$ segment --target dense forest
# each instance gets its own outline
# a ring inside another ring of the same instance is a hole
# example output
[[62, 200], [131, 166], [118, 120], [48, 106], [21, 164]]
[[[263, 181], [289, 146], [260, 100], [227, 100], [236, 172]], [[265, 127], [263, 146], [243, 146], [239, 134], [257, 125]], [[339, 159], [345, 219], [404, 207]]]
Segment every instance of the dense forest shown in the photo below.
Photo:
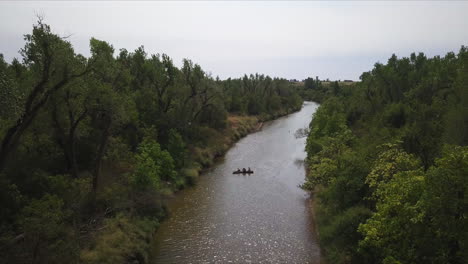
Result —
[[286, 80], [256, 74], [237, 79], [220, 80], [209, 75], [198, 65], [186, 59], [179, 69], [167, 55], [149, 54], [141, 47], [132, 52], [122, 49], [117, 52], [109, 43], [94, 38], [90, 40], [90, 57], [85, 57], [76, 53], [68, 40], [52, 32], [49, 26], [39, 21], [25, 37], [25, 46], [20, 52], [22, 60], [14, 59], [10, 64], [0, 55], [0, 252], [1, 263], [145, 263], [151, 238], [159, 223], [167, 213], [164, 203], [164, 197], [194, 182], [201, 169], [210, 166], [215, 158], [223, 154], [233, 142], [255, 128], [259, 122], [299, 110], [303, 102], [296, 88]]
[[349, 86], [334, 85], [325, 89], [312, 81], [307, 93], [323, 101], [312, 119], [306, 148], [307, 152], [308, 175], [304, 188], [312, 190], [314, 194], [320, 244], [329, 263], [435, 263], [468, 263], [468, 48], [462, 47], [459, 52], [430, 58], [421, 53], [401, 58], [393, 55], [386, 64], [377, 63], [372, 70], [361, 75], [361, 81]]

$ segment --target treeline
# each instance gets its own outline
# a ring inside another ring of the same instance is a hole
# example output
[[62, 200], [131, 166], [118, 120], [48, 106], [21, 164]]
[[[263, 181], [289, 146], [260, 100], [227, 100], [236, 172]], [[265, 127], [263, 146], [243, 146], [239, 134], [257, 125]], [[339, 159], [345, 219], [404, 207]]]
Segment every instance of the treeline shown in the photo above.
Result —
[[257, 75], [223, 81], [213, 78], [190, 60], [184, 60], [181, 68], [176, 67], [167, 55], [149, 54], [141, 47], [132, 52], [123, 49], [116, 53], [112, 45], [93, 38], [90, 42], [91, 57], [87, 58], [75, 52], [70, 42], [52, 32], [49, 26], [40, 21], [25, 38], [26, 45], [21, 50], [22, 61], [15, 59], [9, 64], [0, 55], [0, 254], [3, 263], [145, 263], [151, 238], [158, 223], [166, 214], [162, 196], [184, 187], [194, 181], [202, 167], [210, 165], [215, 157], [221, 155], [233, 140], [243, 135], [259, 121], [298, 110], [303, 101], [286, 80]]
[[371, 71], [362, 74], [360, 83], [340, 88], [336, 96], [330, 94], [314, 115], [310, 128], [306, 149], [308, 154], [308, 176], [304, 187], [314, 191], [317, 201], [317, 217], [320, 242], [329, 263], [467, 263], [468, 255], [468, 48], [462, 47], [458, 53], [449, 53], [443, 57], [428, 58], [423, 54], [413, 54], [408, 58], [391, 57], [386, 64], [377, 63]]
[[[308, 101], [312, 101], [316, 102], [321, 103], [330, 96], [336, 96], [341, 93], [341, 86], [338, 81], [330, 81], [322, 82], [317, 76], [315, 79], [310, 77], [304, 80], [303, 86], [299, 90], [301, 97]], [[346, 86], [350, 85], [348, 83]]]

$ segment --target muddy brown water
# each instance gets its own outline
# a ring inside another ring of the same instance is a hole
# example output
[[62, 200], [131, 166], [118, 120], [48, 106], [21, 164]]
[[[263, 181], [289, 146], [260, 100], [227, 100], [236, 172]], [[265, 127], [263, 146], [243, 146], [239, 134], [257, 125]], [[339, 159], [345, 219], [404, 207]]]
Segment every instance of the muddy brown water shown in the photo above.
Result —
[[[298, 187], [304, 180], [305, 174], [303, 163], [305, 156], [305, 138], [296, 139], [294, 133], [297, 129], [307, 127], [318, 105], [307, 101], [300, 111], [270, 122], [266, 123], [261, 131], [251, 134], [237, 142], [217, 165], [200, 177], [197, 185], [179, 193], [169, 202], [170, 216], [160, 227], [156, 234], [151, 257], [151, 263], [320, 263], [320, 252], [314, 230], [309, 194]], [[255, 173], [251, 175], [233, 175], [233, 170], [249, 166]]]

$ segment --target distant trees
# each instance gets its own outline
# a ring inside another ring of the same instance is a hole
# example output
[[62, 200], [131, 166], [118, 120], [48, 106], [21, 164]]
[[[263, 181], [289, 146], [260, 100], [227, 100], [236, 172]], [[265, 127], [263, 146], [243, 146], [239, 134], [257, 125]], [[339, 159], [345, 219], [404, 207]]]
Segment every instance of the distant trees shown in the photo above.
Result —
[[308, 77], [310, 78], [305, 79], [304, 82], [304, 88], [306, 89], [315, 90], [319, 90], [319, 88], [321, 84], [317, 76], [314, 80], [314, 78]]
[[317, 102], [323, 102], [328, 95], [337, 95], [336, 93], [338, 92], [339, 86], [337, 82], [333, 82], [331, 87], [328, 78], [327, 80], [327, 84], [324, 85], [317, 76], [315, 79], [310, 77], [304, 80], [303, 90], [301, 92], [301, 96], [306, 99]]
[[254, 115], [259, 115], [283, 111], [286, 110], [297, 109], [303, 101], [288, 81], [284, 79], [272, 78], [262, 75], [256, 74], [248, 76], [246, 75], [241, 79], [229, 79], [223, 83], [223, 89], [227, 95], [225, 98], [225, 104], [229, 105], [229, 110], [232, 112]]

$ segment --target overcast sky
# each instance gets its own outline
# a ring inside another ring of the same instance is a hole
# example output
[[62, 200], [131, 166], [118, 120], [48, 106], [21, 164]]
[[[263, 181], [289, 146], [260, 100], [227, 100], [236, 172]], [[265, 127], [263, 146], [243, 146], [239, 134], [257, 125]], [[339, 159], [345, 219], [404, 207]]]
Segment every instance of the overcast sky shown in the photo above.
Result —
[[309, 1], [288, 2], [268, 1], [216, 2], [173, 1], [117, 2], [72, 1], [66, 2], [16, 2], [0, 2], [0, 51], [8, 61], [19, 56], [18, 51], [24, 44], [23, 35], [30, 33], [37, 14], [42, 15], [55, 33], [62, 35], [73, 35], [69, 38], [78, 53], [89, 56], [89, 38], [94, 37], [109, 42], [117, 50], [124, 48], [131, 51], [143, 44], [147, 53], [167, 53], [179, 67], [183, 58], [188, 58], [201, 65], [203, 69], [223, 79], [257, 72], [279, 77], [300, 79], [317, 75], [322, 79], [349, 79], [358, 80], [361, 73], [372, 69], [374, 62], [385, 62], [392, 53], [402, 56], [421, 51], [429, 55], [444, 55], [450, 51], [458, 51], [461, 45], [468, 45], [468, 2], [443, 1], [385, 2], [353, 2], [347, 1], [325, 2]]

